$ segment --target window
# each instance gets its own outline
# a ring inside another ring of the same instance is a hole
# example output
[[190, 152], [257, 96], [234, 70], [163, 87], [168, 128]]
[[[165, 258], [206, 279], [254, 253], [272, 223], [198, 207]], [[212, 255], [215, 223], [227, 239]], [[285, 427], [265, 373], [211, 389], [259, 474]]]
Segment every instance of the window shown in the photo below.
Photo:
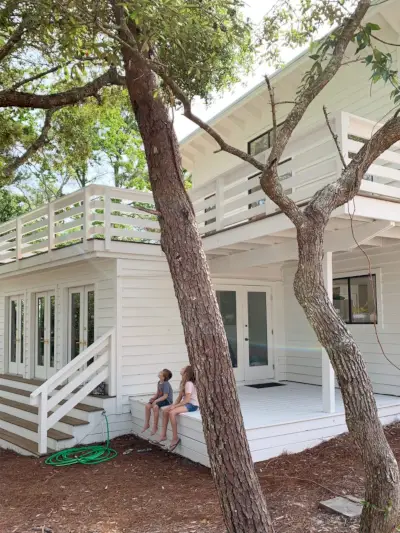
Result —
[[[273, 137], [273, 129], [271, 129], [266, 132], [262, 134], [248, 142], [248, 153], [253, 156], [255, 156], [272, 147]], [[279, 127], [283, 124], [279, 124], [277, 129], [279, 130]]]
[[372, 324], [377, 321], [376, 294], [376, 276], [372, 274], [372, 281], [369, 275], [347, 277], [333, 280], [333, 303], [336, 310], [343, 320], [348, 324]]

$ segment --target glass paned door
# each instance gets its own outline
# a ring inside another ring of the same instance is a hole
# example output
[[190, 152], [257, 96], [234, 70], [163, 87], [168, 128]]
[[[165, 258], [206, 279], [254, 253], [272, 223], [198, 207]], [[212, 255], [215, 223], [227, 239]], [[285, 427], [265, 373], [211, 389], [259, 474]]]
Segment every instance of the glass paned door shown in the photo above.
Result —
[[14, 297], [10, 297], [9, 302], [8, 341], [8, 372], [12, 374], [24, 375], [24, 300], [22, 296], [16, 296]]
[[56, 312], [56, 304], [54, 292], [46, 292], [36, 294], [35, 301], [35, 377], [46, 380], [55, 373], [55, 334]]
[[274, 374], [272, 360], [271, 328], [270, 307], [271, 297], [269, 289], [250, 288], [245, 289], [244, 313], [245, 319], [245, 333], [244, 354], [245, 362], [245, 380], [248, 381], [260, 380], [273, 378]]
[[69, 337], [68, 335], [69, 343], [68, 348], [69, 356], [69, 360], [73, 359], [94, 342], [95, 338], [95, 293], [93, 285], [84, 287], [74, 288], [69, 290]]
[[243, 348], [243, 339], [241, 323], [242, 319], [241, 315], [240, 294], [235, 289], [225, 290], [216, 290], [217, 299], [221, 313], [227, 337], [231, 361], [233, 367], [236, 380], [241, 382], [244, 378], [244, 370], [242, 358]]

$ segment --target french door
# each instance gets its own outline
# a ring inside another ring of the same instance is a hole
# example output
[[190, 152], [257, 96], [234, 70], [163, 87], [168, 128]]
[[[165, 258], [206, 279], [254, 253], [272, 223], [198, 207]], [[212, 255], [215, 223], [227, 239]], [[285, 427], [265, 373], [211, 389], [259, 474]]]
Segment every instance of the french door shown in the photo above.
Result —
[[35, 377], [45, 380], [52, 376], [56, 372], [55, 363], [55, 332], [56, 310], [55, 293], [51, 291], [35, 294]]
[[94, 342], [95, 338], [95, 296], [94, 285], [75, 288], [69, 290], [69, 318], [68, 329], [69, 333], [68, 338], [68, 352], [69, 362], [73, 359]]
[[8, 334], [8, 373], [19, 375], [24, 375], [24, 301], [23, 296], [20, 295], [16, 296], [10, 297], [9, 301]]
[[228, 342], [232, 364], [237, 382], [249, 383], [274, 378], [273, 352], [272, 348], [271, 293], [269, 288], [247, 287], [234, 288], [228, 287], [217, 287], [216, 294], [223, 320]]

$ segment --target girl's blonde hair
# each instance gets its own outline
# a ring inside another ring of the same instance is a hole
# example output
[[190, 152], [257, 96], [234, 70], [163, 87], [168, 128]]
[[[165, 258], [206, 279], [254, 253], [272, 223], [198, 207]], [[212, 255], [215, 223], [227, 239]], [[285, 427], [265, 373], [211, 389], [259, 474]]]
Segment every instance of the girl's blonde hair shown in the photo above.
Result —
[[190, 381], [194, 384], [195, 384], [195, 376], [193, 368], [190, 364], [185, 369], [183, 373], [181, 382], [180, 386], [180, 390], [183, 394], [184, 392], [186, 383]]

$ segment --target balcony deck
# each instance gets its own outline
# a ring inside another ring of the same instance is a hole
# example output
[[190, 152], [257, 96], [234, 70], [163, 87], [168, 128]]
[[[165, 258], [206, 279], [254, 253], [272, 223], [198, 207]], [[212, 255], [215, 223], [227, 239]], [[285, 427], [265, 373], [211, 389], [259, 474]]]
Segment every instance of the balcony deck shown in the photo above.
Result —
[[[155, 208], [152, 193], [121, 189], [92, 184], [0, 226], [0, 271], [11, 270], [10, 263], [18, 264], [23, 259], [27, 259], [75, 244], [80, 244], [80, 253], [96, 249], [110, 251], [118, 243], [136, 243], [158, 245], [160, 241], [160, 229], [156, 217], [146, 212], [142, 208]], [[220, 256], [233, 255], [274, 245], [284, 245], [296, 238], [292, 224], [265, 195], [258, 183], [259, 176], [250, 165], [243, 163], [190, 192], [205, 249], [210, 259], [217, 260]], [[294, 138], [285, 151], [279, 173], [287, 194], [300, 205], [305, 205], [316, 191], [339, 176], [342, 166], [336, 147], [327, 127], [323, 124], [301, 138]], [[357, 207], [354, 219], [360, 225], [376, 220], [390, 220], [395, 225], [400, 224], [400, 158], [400, 142], [380, 157], [369, 169], [356, 200]], [[346, 113], [340, 113], [333, 122], [347, 162], [359, 150], [365, 140], [369, 139], [378, 126], [374, 122]], [[343, 218], [348, 226], [348, 219], [352, 211], [348, 205], [334, 212], [327, 232], [343, 229]], [[389, 233], [380, 235], [386, 238], [400, 238], [399, 228], [388, 228]], [[137, 253], [137, 247], [130, 247], [131, 253]], [[265, 161], [266, 152], [257, 156]]]

